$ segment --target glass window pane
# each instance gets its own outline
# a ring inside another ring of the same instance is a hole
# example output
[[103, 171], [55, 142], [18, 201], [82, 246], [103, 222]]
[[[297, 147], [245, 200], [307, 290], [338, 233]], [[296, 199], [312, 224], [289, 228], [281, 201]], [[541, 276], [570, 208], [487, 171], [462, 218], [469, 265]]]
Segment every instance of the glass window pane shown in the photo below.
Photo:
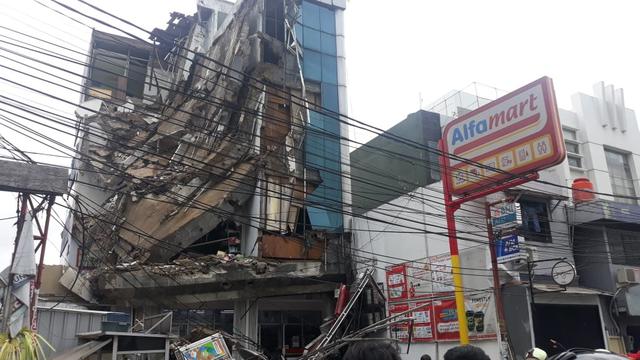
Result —
[[295, 29], [296, 37], [299, 42], [299, 43], [303, 44], [304, 42], [303, 26], [299, 23], [296, 23], [294, 27], [295, 27]]
[[577, 140], [577, 135], [575, 130], [563, 128], [563, 134], [565, 139], [572, 140]]
[[[617, 152], [610, 150], [605, 150], [605, 156], [612, 186], [613, 193], [617, 195], [635, 196], [635, 189], [633, 182], [632, 175], [627, 154]], [[634, 199], [616, 198], [616, 201], [627, 203], [636, 203]]]
[[321, 51], [321, 39], [320, 32], [311, 28], [307, 27], [303, 27], [304, 39], [305, 40], [304, 45], [305, 48]]
[[325, 129], [325, 120], [324, 116], [320, 113], [315, 111], [310, 111], [310, 122], [309, 120], [310, 125], [313, 129], [317, 129], [321, 130]]
[[146, 61], [136, 60], [132, 59], [129, 65], [128, 75], [127, 90], [127, 96], [142, 98], [144, 92], [145, 80], [146, 80], [147, 62]]
[[320, 30], [320, 7], [307, 1], [303, 1], [302, 6], [302, 21], [305, 26], [311, 27]]
[[569, 165], [573, 167], [581, 168], [581, 158], [577, 157], [569, 156], [567, 157]]
[[324, 142], [321, 136], [309, 132], [306, 137], [305, 143], [306, 155], [306, 164], [311, 167], [317, 168], [319, 169], [324, 167], [325, 160], [324, 159]]
[[566, 145], [566, 148], [567, 152], [576, 154], [580, 154], [579, 147], [579, 145], [574, 143], [570, 143], [568, 142], [564, 145]]
[[550, 232], [548, 210], [548, 206], [546, 202], [530, 200], [520, 201], [523, 225], [522, 226], [521, 232], [527, 241], [551, 242]]
[[280, 311], [260, 311], [259, 314], [259, 322], [262, 323], [281, 323], [282, 320]]
[[96, 51], [93, 66], [91, 78], [92, 80], [92, 86], [98, 86], [106, 88], [113, 91], [118, 88], [118, 79], [126, 74], [127, 60], [118, 56], [119, 55], [114, 53], [106, 54], [101, 54]]
[[[336, 85], [325, 83], [321, 83], [321, 95], [322, 99], [321, 103], [322, 107], [326, 108], [337, 113], [339, 112], [338, 101], [338, 89]], [[338, 133], [337, 131], [333, 133]]]
[[337, 61], [336, 57], [328, 55], [322, 55], [322, 81], [332, 84], [337, 84]]
[[309, 50], [304, 51], [303, 68], [303, 73], [306, 80], [322, 81], [322, 57], [320, 53]]
[[328, 34], [323, 32], [322, 34], [321, 32], [321, 51], [326, 54], [332, 55], [336, 55], [336, 40], [335, 35]]
[[320, 7], [319, 11], [320, 23], [320, 30], [327, 33], [335, 34], [335, 15], [333, 11], [327, 8]]

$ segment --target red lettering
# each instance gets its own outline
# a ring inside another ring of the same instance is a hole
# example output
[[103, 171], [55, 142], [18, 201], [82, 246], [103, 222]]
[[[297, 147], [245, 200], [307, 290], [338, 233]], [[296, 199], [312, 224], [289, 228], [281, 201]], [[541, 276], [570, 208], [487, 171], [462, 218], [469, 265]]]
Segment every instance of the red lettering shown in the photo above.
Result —
[[537, 109], [537, 105], [534, 106], [534, 100], [535, 100], [538, 98], [532, 94], [530, 94], [529, 103], [531, 112]]
[[490, 116], [489, 121], [489, 128], [492, 129], [499, 126], [500, 124], [504, 124], [505, 122], [505, 115], [504, 111], [499, 112], [501, 113], [495, 114]]
[[520, 102], [519, 111], [519, 115], [522, 116], [523, 114], [524, 109], [526, 106], [529, 100], [527, 99], [526, 99], [522, 102]]
[[507, 122], [511, 121], [513, 119], [517, 119], [518, 117], [518, 107], [519, 106], [515, 105], [509, 108], [507, 112], [507, 119], [506, 117]]

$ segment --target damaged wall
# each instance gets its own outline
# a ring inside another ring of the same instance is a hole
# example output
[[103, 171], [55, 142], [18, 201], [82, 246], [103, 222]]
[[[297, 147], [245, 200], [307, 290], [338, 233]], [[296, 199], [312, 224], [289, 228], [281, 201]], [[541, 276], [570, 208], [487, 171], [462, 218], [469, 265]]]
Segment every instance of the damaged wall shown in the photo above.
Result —
[[[122, 107], [105, 101], [91, 111], [81, 111], [84, 129], [78, 146], [81, 170], [92, 174], [88, 184], [76, 183], [76, 190], [90, 198], [95, 217], [83, 217], [76, 212], [73, 233], [77, 241], [87, 240], [90, 255], [104, 257], [113, 263], [135, 260], [167, 261], [211, 231], [225, 218], [235, 218], [248, 225], [248, 204], [258, 189], [257, 178], [264, 178], [266, 190], [260, 202], [261, 227], [280, 232], [293, 230], [303, 201], [302, 144], [306, 110], [290, 101], [288, 93], [304, 94], [295, 53], [285, 50], [281, 42], [261, 32], [263, 15], [262, 1], [246, 0], [237, 6], [236, 12], [215, 34], [207, 57], [199, 56], [174, 56], [174, 69], [188, 69], [184, 76], [178, 76], [162, 103], [134, 102]], [[269, 53], [280, 55], [263, 63], [264, 49], [277, 49]], [[256, 78], [271, 85], [267, 86], [250, 78]], [[80, 203], [87, 202], [84, 196], [79, 196]], [[217, 62], [228, 65], [233, 71], [221, 66]], [[183, 28], [188, 18], [181, 18]]]

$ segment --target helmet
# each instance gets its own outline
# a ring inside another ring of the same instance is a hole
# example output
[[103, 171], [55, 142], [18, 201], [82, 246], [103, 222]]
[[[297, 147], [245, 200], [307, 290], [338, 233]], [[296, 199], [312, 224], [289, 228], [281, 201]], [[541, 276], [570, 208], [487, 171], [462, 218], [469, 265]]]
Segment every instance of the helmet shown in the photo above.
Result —
[[525, 359], [540, 360], [546, 360], [547, 358], [547, 353], [543, 350], [539, 348], [534, 348], [530, 350], [529, 350], [525, 356]]

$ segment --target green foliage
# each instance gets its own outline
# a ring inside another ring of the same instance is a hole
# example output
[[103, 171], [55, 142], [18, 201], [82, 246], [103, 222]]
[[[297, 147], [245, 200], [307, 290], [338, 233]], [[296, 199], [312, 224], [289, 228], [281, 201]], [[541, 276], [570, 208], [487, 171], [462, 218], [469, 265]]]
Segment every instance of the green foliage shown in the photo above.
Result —
[[0, 333], [0, 360], [45, 360], [45, 355], [43, 349], [43, 345], [53, 349], [49, 343], [41, 336], [35, 332], [24, 327], [14, 338], [10, 338], [6, 333]]

